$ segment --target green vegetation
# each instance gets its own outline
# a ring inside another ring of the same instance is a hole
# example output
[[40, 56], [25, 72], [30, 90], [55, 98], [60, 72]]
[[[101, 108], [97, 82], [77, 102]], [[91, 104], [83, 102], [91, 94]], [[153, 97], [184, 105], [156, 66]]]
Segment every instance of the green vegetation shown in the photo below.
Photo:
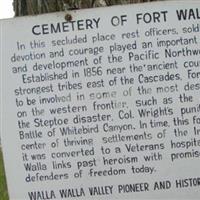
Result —
[[8, 195], [6, 183], [4, 169], [3, 162], [3, 158], [1, 148], [0, 150], [0, 199], [3, 200], [8, 200]]

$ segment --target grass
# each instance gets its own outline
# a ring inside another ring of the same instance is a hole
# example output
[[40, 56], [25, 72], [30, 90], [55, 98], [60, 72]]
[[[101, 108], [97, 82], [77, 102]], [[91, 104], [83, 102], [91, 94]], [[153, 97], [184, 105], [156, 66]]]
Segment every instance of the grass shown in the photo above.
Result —
[[6, 200], [10, 199], [8, 197], [7, 187], [6, 182], [4, 169], [3, 162], [3, 158], [1, 148], [0, 146], [0, 199], [2, 200]]

